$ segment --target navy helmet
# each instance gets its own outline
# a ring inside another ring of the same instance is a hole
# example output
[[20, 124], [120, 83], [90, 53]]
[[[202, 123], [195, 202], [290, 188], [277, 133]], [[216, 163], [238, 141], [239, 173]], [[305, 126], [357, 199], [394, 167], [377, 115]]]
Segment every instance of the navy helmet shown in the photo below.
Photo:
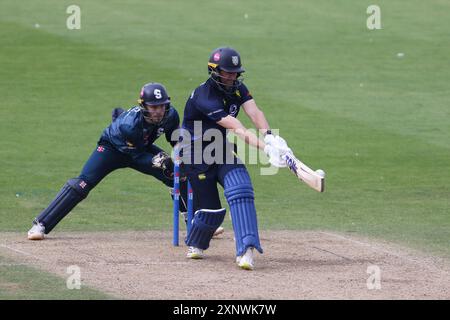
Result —
[[163, 85], [159, 83], [146, 83], [142, 88], [140, 93], [140, 97], [138, 101], [142, 111], [145, 119], [149, 122], [154, 123], [151, 116], [150, 112], [146, 107], [150, 106], [165, 105], [165, 114], [162, 120], [157, 122], [159, 123], [163, 122], [167, 116], [170, 108], [170, 98], [168, 95], [167, 91]]
[[[208, 66], [208, 72], [211, 78], [218, 86], [221, 90], [227, 93], [234, 93], [242, 83], [243, 79], [239, 76], [246, 70], [242, 66], [240, 54], [234, 49], [230, 47], [220, 47], [212, 51], [209, 59]], [[232, 73], [237, 73], [237, 77], [232, 86], [227, 86], [222, 82], [222, 78], [219, 73], [221, 70]]]

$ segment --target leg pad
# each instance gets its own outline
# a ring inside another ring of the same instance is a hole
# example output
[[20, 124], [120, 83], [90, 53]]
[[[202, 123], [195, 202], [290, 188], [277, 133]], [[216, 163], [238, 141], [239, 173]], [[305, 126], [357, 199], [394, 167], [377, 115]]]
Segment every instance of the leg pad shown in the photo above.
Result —
[[224, 182], [225, 196], [230, 207], [231, 214], [236, 243], [236, 255], [239, 256], [243, 255], [249, 247], [253, 247], [261, 253], [263, 252], [260, 244], [257, 221], [256, 211], [254, 203], [254, 193], [250, 178], [246, 169], [244, 168], [237, 168], [227, 173], [224, 178]]
[[210, 241], [215, 231], [222, 223], [225, 217], [226, 209], [222, 207], [222, 209], [213, 210], [207, 209], [201, 209], [195, 212], [190, 231], [186, 239], [186, 245], [195, 247], [204, 250], [206, 250], [209, 246]]
[[79, 178], [75, 178], [67, 181], [67, 182], [47, 208], [35, 219], [35, 222], [42, 223], [45, 227], [45, 233], [47, 234], [82, 200], [86, 198], [90, 190], [88, 183]]

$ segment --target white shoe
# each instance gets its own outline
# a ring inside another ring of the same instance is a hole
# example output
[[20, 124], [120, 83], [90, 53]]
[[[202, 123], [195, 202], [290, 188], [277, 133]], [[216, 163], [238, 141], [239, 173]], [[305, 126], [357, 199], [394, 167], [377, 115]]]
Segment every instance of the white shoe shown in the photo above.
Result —
[[237, 263], [240, 268], [246, 270], [253, 270], [254, 268], [254, 254], [253, 252], [254, 248], [250, 247], [252, 248], [248, 248], [244, 255], [240, 256], [237, 257], [236, 260]]
[[222, 227], [218, 227], [215, 231], [213, 235], [213, 237], [216, 237], [224, 233], [224, 228]]
[[41, 223], [33, 223], [33, 224], [32, 228], [28, 231], [28, 239], [31, 240], [44, 240], [45, 228]]
[[195, 247], [190, 246], [188, 250], [187, 257], [187, 258], [194, 259], [203, 259], [204, 255], [203, 250]]

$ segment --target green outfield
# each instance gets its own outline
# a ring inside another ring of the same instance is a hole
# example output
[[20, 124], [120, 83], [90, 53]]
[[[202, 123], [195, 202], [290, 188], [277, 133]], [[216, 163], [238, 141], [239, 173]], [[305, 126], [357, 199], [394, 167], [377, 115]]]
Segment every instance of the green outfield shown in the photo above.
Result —
[[[450, 3], [440, 0], [424, 1], [380, 1], [382, 30], [368, 30], [366, 9], [373, 1], [209, 1], [126, 1], [75, 1], [81, 7], [81, 30], [68, 30], [66, 9], [73, 1], [22, 1], [2, 0], [0, 4], [0, 130], [2, 141], [0, 152], [0, 231], [20, 231], [25, 236], [33, 218], [44, 208], [68, 179], [77, 175], [109, 121], [111, 108], [118, 106], [130, 107], [135, 104], [141, 85], [155, 80], [165, 84], [178, 111], [182, 112], [189, 93], [207, 77], [207, 60], [211, 50], [222, 45], [231, 45], [241, 52], [245, 72], [245, 82], [273, 128], [277, 128], [301, 160], [315, 168], [323, 168], [327, 174], [326, 193], [320, 194], [300, 183], [286, 169], [273, 176], [259, 176], [259, 166], [249, 166], [255, 189], [260, 228], [265, 229], [331, 230], [383, 239], [442, 256], [450, 257], [450, 106], [450, 13]], [[151, 178], [126, 168], [110, 175], [58, 226], [56, 230], [85, 231], [171, 229], [171, 202], [166, 188]], [[15, 278], [11, 271], [0, 277], [0, 283]], [[158, 141], [167, 151], [168, 143]], [[240, 119], [249, 125], [242, 112]], [[226, 228], [232, 228], [227, 217]]]
[[24, 265], [13, 262], [0, 256], [0, 300], [21, 299], [45, 300], [52, 299], [72, 300], [79, 299], [89, 300], [108, 299], [114, 298], [101, 292], [82, 286], [78, 289], [75, 288], [71, 290], [67, 290], [66, 280], [53, 275], [46, 274]]

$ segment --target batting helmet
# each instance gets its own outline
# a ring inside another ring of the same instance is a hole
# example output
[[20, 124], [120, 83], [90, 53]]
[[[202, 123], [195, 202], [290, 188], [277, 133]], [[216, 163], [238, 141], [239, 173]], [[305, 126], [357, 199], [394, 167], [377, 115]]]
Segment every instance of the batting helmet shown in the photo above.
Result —
[[160, 122], [162, 122], [166, 117], [170, 108], [170, 98], [168, 95], [167, 91], [163, 85], [159, 83], [148, 83], [143, 86], [140, 93], [140, 98], [138, 101], [144, 116], [149, 122], [152, 122], [150, 113], [146, 107], [151, 106], [165, 105], [165, 114], [163, 118]]
[[[221, 47], [216, 49], [211, 53], [208, 64], [208, 72], [211, 78], [214, 82], [218, 84], [218, 87], [227, 93], [233, 93], [241, 85], [243, 80], [240, 76], [245, 70], [242, 66], [240, 54], [234, 49], [229, 47]], [[222, 82], [220, 74], [221, 70], [232, 73], [237, 73], [237, 77], [232, 86], [227, 86]]]

